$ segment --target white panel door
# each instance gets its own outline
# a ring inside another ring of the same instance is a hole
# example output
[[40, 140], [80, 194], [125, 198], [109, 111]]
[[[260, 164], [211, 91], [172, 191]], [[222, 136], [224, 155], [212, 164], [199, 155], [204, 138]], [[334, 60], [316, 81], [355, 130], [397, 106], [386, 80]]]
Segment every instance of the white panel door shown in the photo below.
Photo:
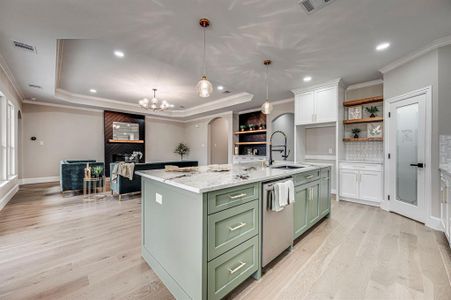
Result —
[[327, 88], [315, 91], [315, 96], [314, 94], [315, 102], [315, 106], [314, 121], [318, 123], [333, 122], [337, 121], [337, 112], [338, 102], [337, 87], [330, 87], [332, 88]]
[[381, 202], [383, 197], [382, 186], [382, 173], [380, 172], [364, 171], [360, 171], [358, 176], [359, 186], [359, 199], [367, 201], [377, 202]]
[[310, 124], [313, 123], [314, 107], [314, 95], [313, 91], [308, 93], [300, 94], [301, 95], [296, 95], [295, 107], [295, 121], [296, 125]]
[[346, 198], [358, 199], [358, 171], [350, 170], [340, 170], [340, 196]]

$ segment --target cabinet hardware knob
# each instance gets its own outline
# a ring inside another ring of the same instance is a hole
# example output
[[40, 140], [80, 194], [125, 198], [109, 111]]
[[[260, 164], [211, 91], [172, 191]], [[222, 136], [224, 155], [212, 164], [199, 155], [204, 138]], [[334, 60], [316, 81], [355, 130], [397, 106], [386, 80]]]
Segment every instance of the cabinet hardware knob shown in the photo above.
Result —
[[244, 262], [240, 261], [240, 265], [233, 269], [228, 268], [230, 269], [228, 269], [230, 273], [230, 274], [234, 274], [235, 273], [245, 266], [247, 264]]
[[239, 229], [247, 225], [246, 223], [242, 222], [240, 224], [234, 227], [229, 227], [230, 232], [231, 231], [234, 231]]

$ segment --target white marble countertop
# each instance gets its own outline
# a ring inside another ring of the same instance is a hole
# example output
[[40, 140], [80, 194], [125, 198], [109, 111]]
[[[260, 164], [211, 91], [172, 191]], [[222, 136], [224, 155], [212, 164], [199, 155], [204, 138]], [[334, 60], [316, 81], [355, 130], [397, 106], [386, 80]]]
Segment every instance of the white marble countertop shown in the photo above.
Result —
[[340, 163], [351, 163], [368, 164], [375, 164], [382, 165], [385, 163], [382, 161], [366, 161], [350, 160], [339, 160]]
[[[260, 163], [248, 164], [230, 165], [232, 170], [225, 172], [218, 172], [210, 171], [207, 165], [199, 167], [199, 171], [194, 173], [184, 172], [167, 172], [163, 169], [157, 170], [145, 170], [136, 172], [137, 175], [157, 181], [195, 193], [202, 193], [256, 182], [272, 180], [290, 176], [296, 174], [330, 166], [330, 164], [310, 164], [297, 163], [294, 165], [302, 165], [305, 167], [298, 169], [276, 169], [268, 167], [262, 167]], [[244, 180], [237, 176], [245, 174], [250, 176]], [[293, 164], [286, 161], [283, 165]], [[275, 166], [283, 164], [275, 164]]]
[[447, 166], [449, 165], [443, 164], [439, 166], [440, 171], [444, 172], [445, 173], [449, 176], [451, 177], [451, 168], [449, 167]]

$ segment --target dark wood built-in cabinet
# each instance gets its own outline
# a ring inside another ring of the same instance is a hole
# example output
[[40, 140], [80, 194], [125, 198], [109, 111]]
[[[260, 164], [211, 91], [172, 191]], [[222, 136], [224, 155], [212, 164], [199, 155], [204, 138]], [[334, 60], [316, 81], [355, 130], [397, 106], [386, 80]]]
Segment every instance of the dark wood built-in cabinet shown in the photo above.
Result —
[[[235, 142], [235, 146], [239, 147], [239, 155], [244, 155], [248, 154], [248, 148], [252, 151], [256, 151], [258, 156], [265, 156], [266, 152], [267, 144], [266, 115], [260, 112], [261, 111], [256, 111], [239, 115], [239, 126], [238, 130], [234, 133], [238, 138]], [[244, 129], [240, 128], [245, 125]]]

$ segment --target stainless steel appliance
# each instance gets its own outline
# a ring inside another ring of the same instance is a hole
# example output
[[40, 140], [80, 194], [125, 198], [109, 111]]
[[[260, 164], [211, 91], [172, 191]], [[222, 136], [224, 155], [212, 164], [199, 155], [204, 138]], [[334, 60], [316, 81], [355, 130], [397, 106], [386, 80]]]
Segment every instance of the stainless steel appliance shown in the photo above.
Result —
[[293, 204], [289, 204], [281, 211], [275, 212], [268, 208], [268, 192], [272, 191], [276, 182], [284, 182], [292, 177], [281, 179], [275, 181], [267, 182], [263, 184], [262, 189], [263, 202], [262, 217], [262, 267], [265, 266], [285, 250], [292, 247], [293, 243]]

